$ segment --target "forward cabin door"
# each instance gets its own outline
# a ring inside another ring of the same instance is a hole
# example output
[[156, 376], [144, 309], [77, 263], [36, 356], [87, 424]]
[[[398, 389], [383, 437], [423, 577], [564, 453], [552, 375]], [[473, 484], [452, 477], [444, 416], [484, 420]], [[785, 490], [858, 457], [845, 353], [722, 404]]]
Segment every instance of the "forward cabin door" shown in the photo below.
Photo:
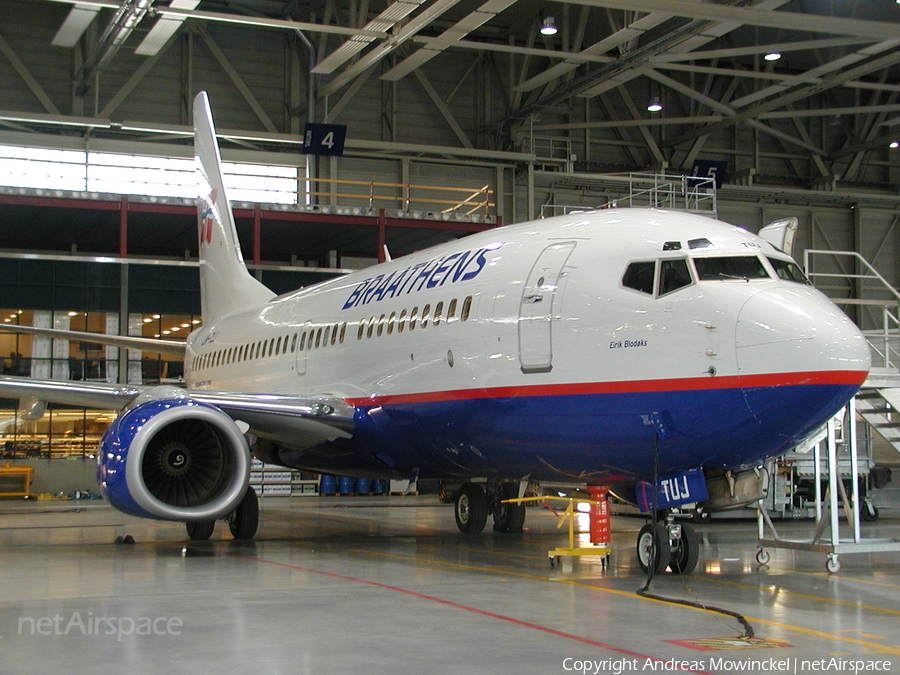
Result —
[[577, 242], [561, 242], [546, 247], [538, 257], [529, 274], [522, 294], [518, 323], [520, 367], [523, 373], [549, 372], [552, 368], [553, 346], [553, 324], [558, 322], [562, 296], [561, 284], [565, 276], [564, 268]]

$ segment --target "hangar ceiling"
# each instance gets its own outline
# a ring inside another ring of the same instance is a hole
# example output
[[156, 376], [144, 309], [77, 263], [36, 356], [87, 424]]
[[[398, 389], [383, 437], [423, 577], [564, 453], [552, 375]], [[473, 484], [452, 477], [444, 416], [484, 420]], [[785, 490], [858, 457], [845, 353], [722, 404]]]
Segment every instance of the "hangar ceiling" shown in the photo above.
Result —
[[[192, 93], [201, 87], [210, 89], [220, 128], [230, 129], [233, 148], [295, 153], [304, 121], [348, 123], [349, 148], [361, 155], [402, 154], [513, 162], [534, 152], [533, 137], [558, 139], [579, 171], [687, 170], [701, 157], [727, 160], [729, 183], [789, 185], [813, 190], [860, 189], [897, 193], [900, 163], [889, 145], [900, 133], [900, 6], [889, 0], [740, 0], [734, 3], [684, 0], [287, 0], [9, 0], [0, 7], [0, 143], [31, 136], [44, 144], [120, 139], [133, 143], [184, 144]], [[541, 27], [552, 20], [559, 32], [543, 36]], [[656, 98], [664, 107], [656, 113], [646, 108]]]

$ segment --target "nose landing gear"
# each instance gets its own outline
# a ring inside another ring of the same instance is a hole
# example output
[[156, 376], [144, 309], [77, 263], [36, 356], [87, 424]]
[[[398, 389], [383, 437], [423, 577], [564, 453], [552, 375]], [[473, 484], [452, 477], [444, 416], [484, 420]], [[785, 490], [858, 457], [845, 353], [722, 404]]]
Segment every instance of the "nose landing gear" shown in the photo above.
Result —
[[640, 531], [637, 541], [637, 556], [639, 565], [645, 573], [652, 568], [654, 574], [660, 574], [669, 569], [674, 573], [689, 574], [695, 569], [699, 559], [699, 538], [692, 525], [674, 523], [669, 516], [665, 522], [648, 523]]

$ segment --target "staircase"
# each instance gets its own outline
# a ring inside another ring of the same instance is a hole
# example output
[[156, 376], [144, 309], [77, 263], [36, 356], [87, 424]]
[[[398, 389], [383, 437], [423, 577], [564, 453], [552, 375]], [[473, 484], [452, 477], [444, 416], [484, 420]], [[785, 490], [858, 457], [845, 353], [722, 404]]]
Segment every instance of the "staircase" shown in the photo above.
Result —
[[807, 275], [816, 287], [849, 313], [856, 315], [856, 321], [868, 341], [872, 355], [872, 368], [857, 397], [856, 409], [859, 415], [896, 450], [900, 453], [900, 293], [867, 261], [858, 252], [806, 250], [804, 254], [804, 264]]
[[895, 411], [900, 411], [900, 388], [863, 388], [857, 396], [856, 403], [856, 409], [859, 415], [895, 449], [900, 453], [900, 415]]

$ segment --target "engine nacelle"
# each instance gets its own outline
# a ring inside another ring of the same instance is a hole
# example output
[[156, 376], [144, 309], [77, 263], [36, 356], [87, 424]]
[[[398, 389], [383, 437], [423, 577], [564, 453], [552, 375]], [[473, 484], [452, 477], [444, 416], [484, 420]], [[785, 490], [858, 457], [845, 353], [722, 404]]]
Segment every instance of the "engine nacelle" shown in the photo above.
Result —
[[104, 497], [119, 510], [137, 516], [176, 521], [208, 521], [221, 518], [234, 510], [243, 497], [249, 485], [250, 455], [246, 440], [234, 421], [217, 407], [183, 398], [170, 398], [142, 403], [122, 414], [108, 429], [101, 440], [98, 458], [98, 482]]

